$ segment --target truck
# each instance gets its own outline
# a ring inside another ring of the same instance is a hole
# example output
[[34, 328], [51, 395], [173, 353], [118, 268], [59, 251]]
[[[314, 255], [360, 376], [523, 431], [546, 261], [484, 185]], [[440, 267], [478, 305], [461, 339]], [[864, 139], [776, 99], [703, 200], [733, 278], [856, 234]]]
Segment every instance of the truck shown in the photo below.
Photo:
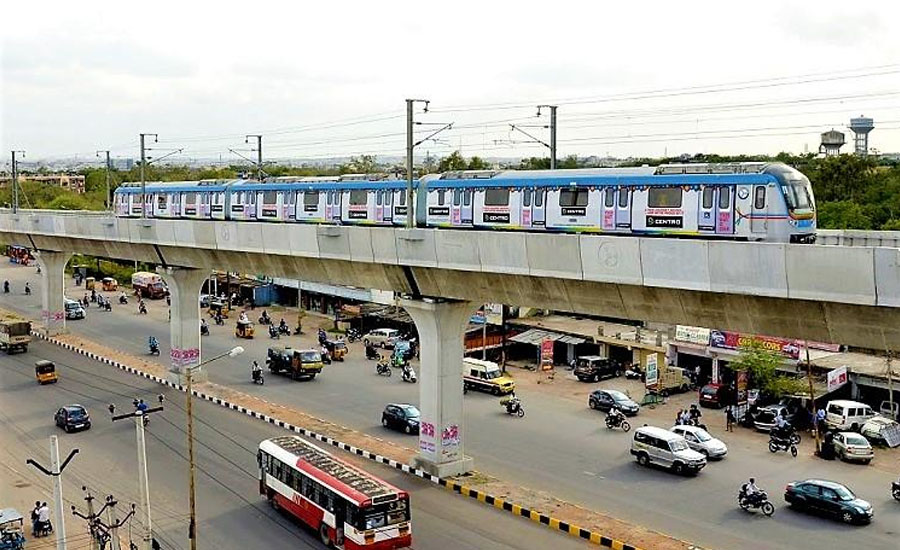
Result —
[[665, 396], [673, 393], [682, 392], [686, 392], [690, 389], [691, 381], [683, 368], [661, 364], [659, 368], [658, 380], [655, 386], [655, 390], [660, 394]]
[[163, 298], [168, 294], [168, 290], [160, 275], [148, 272], [135, 272], [132, 276], [132, 287], [137, 295], [144, 298], [157, 299]]
[[6, 351], [7, 354], [11, 354], [17, 351], [27, 352], [28, 345], [31, 341], [31, 322], [20, 318], [10, 317], [0, 318], [0, 350]]

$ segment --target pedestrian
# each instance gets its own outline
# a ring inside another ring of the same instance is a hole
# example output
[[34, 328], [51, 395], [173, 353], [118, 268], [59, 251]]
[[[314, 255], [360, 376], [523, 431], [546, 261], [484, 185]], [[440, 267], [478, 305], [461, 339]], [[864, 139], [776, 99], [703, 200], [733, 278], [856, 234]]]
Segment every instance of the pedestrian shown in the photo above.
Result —
[[683, 410], [679, 410], [676, 414], [675, 419], [675, 425], [681, 425], [681, 421], [683, 412]]
[[168, 296], [167, 294], [166, 299], [167, 306], [170, 306], [171, 304], [171, 299], [169, 295]]
[[97, 294], [95, 289], [92, 289], [91, 292], [91, 297], [90, 295], [91, 302], [96, 302], [97, 300]]
[[817, 429], [820, 435], [826, 431], [826, 427], [825, 423], [826, 413], [824, 409], [820, 408], [816, 410], [816, 423]]
[[32, 536], [35, 537], [37, 536], [39, 521], [40, 501], [36, 501], [34, 507], [31, 511], [30, 515], [32, 524]]
[[726, 432], [733, 432], [733, 425], [736, 420], [734, 414], [734, 410], [732, 405], [726, 406]]
[[681, 422], [682, 425], [691, 425], [691, 415], [689, 410], [685, 409], [682, 413]]
[[46, 502], [43, 502], [40, 507], [38, 511], [38, 517], [39, 529], [43, 531], [47, 530], [49, 522], [50, 516], [50, 511], [48, 506]]

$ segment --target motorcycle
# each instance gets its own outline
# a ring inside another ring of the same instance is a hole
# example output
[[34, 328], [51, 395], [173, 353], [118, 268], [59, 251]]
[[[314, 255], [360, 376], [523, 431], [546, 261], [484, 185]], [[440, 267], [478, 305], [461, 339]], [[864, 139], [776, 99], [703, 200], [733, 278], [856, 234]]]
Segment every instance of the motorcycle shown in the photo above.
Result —
[[278, 327], [277, 329], [279, 334], [282, 335], [289, 336], [291, 333], [291, 331], [287, 324], [282, 322]]
[[50, 535], [54, 532], [51, 521], [47, 520], [46, 522], [38, 522], [35, 528], [35, 533], [36, 537], [46, 537]]
[[377, 374], [386, 376], [390, 377], [392, 374], [392, 370], [386, 358], [380, 357], [376, 365], [376, 370]]
[[216, 325], [220, 326], [224, 326], [225, 322], [223, 317], [221, 314], [217, 314], [214, 319]]
[[415, 383], [417, 382], [417, 378], [415, 370], [411, 366], [407, 365], [402, 370], [401, 378], [403, 382]]
[[271, 317], [267, 316], [269, 315], [263, 314], [265, 315], [260, 316], [258, 320], [258, 323], [262, 325], [271, 325], [272, 323]]
[[376, 348], [372, 345], [365, 346], [365, 355], [367, 360], [374, 360], [379, 359], [379, 354]]
[[348, 342], [352, 343], [360, 340], [361, 336], [360, 331], [354, 328], [350, 328], [346, 333], [346, 337]]
[[628, 422], [622, 414], [608, 414], [605, 420], [606, 425], [608, 429], [613, 429], [618, 427], [622, 428], [625, 433], [629, 432], [631, 428], [630, 424]]
[[324, 344], [327, 340], [327, 336], [326, 332], [322, 329], [319, 329], [317, 334], [319, 345], [324, 345]]
[[780, 438], [774, 434], [770, 434], [770, 438], [768, 446], [770, 452], [775, 453], [779, 451], [789, 451], [793, 457], [797, 457], [797, 446], [788, 438]]
[[252, 370], [252, 382], [255, 384], [264, 385], [264, 377], [261, 369], [259, 370]]
[[767, 493], [765, 491], [761, 491], [753, 495], [747, 495], [742, 489], [737, 496], [737, 501], [742, 510], [749, 511], [752, 509], [759, 509], [765, 516], [772, 516], [775, 510], [774, 505], [769, 501]]
[[892, 495], [894, 499], [900, 501], [900, 481], [896, 481], [892, 482]]
[[631, 368], [625, 370], [625, 375], [626, 379], [642, 379], [643, 375], [642, 371], [638, 368]]
[[128, 300], [126, 296], [124, 295], [120, 295], [118, 300], [120, 305], [126, 305], [128, 304]]
[[24, 288], [26, 296], [27, 295], [31, 295], [31, 289], [29, 284], [27, 283], [26, 282], [25, 289]]
[[277, 329], [273, 325], [269, 325], [268, 329], [268, 333], [271, 339], [279, 339], [280, 335]]
[[159, 356], [160, 354], [160, 350], [158, 342], [155, 338], [151, 338], [148, 343], [149, 349], [149, 354]]
[[518, 397], [508, 397], [507, 399], [501, 400], [501, 406], [505, 408], [505, 412], [510, 415], [517, 416], [520, 418], [525, 416], [525, 412], [520, 400]]
[[201, 336], [208, 336], [210, 333], [209, 327], [206, 323], [202, 323], [200, 327], [200, 332]]
[[139, 314], [144, 314], [145, 316], [148, 312], [147, 308], [146, 307], [142, 302], [139, 307]]
[[105, 300], [103, 306], [103, 310], [107, 312], [111, 312], [112, 310], [111, 304], [109, 300]]

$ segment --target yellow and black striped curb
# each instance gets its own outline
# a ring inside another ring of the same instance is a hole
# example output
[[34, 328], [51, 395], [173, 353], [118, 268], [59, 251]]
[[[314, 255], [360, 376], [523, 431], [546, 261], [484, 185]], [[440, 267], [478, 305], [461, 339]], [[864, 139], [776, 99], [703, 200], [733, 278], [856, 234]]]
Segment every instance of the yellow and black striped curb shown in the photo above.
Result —
[[[238, 411], [247, 415], [341, 449], [351, 453], [429, 481], [448, 490], [511, 513], [516, 516], [526, 518], [547, 527], [613, 550], [642, 550], [635, 546], [571, 524], [448, 479], [438, 477], [390, 458], [357, 447], [307, 429], [214, 396], [192, 389], [192, 395], [232, 410]], [[186, 387], [119, 362], [85, 350], [34, 330], [33, 335], [68, 350], [180, 391], [186, 392]]]

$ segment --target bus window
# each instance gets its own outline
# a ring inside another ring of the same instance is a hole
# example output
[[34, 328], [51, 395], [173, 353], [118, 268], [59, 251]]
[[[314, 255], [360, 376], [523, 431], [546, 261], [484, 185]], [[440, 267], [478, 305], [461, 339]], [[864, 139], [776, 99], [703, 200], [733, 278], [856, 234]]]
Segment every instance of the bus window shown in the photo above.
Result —
[[679, 186], [672, 188], [651, 188], [648, 192], [648, 206], [652, 208], [680, 208], [682, 204], [682, 190]]
[[509, 189], [486, 189], [484, 201], [485, 206], [507, 206], [509, 203]]

